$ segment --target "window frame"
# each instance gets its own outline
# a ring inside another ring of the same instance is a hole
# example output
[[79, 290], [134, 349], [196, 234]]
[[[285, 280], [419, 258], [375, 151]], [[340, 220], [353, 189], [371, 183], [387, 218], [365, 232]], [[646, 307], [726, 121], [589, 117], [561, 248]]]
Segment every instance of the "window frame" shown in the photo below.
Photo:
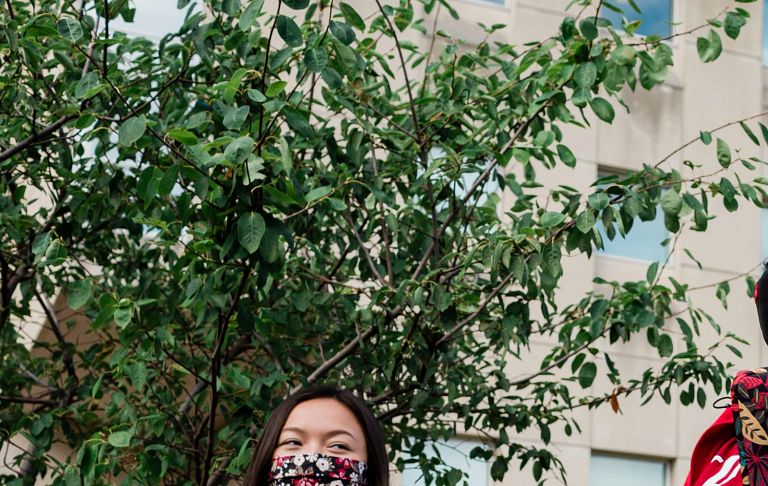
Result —
[[588, 486], [593, 486], [592, 480], [593, 476], [593, 460], [596, 456], [601, 458], [652, 463], [657, 463], [663, 467], [663, 478], [660, 486], [671, 486], [673, 479], [673, 465], [674, 459], [670, 458], [651, 456], [641, 454], [621, 453], [594, 449], [590, 451]]
[[[485, 461], [481, 459], [474, 459], [469, 456], [470, 452], [476, 447], [480, 446], [492, 451], [493, 449], [492, 445], [478, 437], [462, 435], [457, 435], [446, 440], [430, 441], [425, 444], [425, 454], [429, 457], [435, 457], [434, 448], [437, 447], [440, 451], [441, 458], [445, 461], [446, 457], [445, 452], [448, 451], [462, 455], [467, 465], [460, 465], [452, 464], [446, 461], [447, 466], [462, 470], [462, 472], [467, 473], [467, 477], [463, 477], [458, 484], [462, 485], [467, 484], [473, 486], [492, 486], [493, 482], [490, 475], [491, 465], [491, 461]], [[403, 485], [407, 484], [410, 486], [421, 486], [425, 484], [421, 472], [417, 464], [400, 471], [401, 479]], [[471, 463], [477, 463], [484, 468], [484, 481], [477, 481], [477, 479], [469, 475]], [[465, 452], [458, 448], [464, 445], [468, 445]], [[410, 473], [416, 477], [409, 477]], [[406, 453], [404, 457], [410, 457]]]

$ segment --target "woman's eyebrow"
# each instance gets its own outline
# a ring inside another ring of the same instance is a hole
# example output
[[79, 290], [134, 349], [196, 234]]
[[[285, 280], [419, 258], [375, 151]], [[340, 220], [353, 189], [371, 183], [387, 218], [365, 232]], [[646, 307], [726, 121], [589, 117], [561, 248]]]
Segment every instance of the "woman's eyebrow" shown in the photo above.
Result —
[[303, 434], [304, 430], [300, 428], [296, 427], [286, 427], [282, 429], [281, 434], [281, 435], [287, 432], [290, 432], [298, 434]]
[[347, 431], [342, 429], [335, 429], [337, 430], [332, 430], [327, 432], [324, 434], [326, 438], [328, 438], [340, 435], [346, 435], [356, 442], [357, 442], [357, 437], [354, 436], [354, 435]]

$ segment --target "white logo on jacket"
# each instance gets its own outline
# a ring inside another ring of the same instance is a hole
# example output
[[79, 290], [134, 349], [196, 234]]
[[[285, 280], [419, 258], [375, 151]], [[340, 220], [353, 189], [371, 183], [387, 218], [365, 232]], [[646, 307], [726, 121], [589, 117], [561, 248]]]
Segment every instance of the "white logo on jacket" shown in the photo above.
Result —
[[719, 471], [709, 478], [702, 486], [726, 486], [729, 481], [737, 476], [740, 472], [739, 457], [738, 455], [732, 455], [726, 460], [716, 454], [710, 462], [717, 462], [723, 464]]

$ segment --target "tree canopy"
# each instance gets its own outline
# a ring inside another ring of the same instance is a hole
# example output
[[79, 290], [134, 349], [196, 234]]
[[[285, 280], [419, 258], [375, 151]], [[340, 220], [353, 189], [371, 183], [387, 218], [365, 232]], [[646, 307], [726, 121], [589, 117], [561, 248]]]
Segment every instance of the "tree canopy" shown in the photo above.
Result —
[[[674, 56], [665, 38], [635, 36], [636, 23], [614, 26], [600, 12], [620, 8], [608, 1], [574, 0], [558, 31], [527, 45], [508, 45], [495, 35], [504, 25], [484, 26], [488, 39], [475, 46], [434, 29], [435, 9], [458, 16], [449, 0], [377, 0], [364, 7], [334, 0], [233, 0], [177, 1], [188, 13], [182, 28], [157, 42], [116, 32], [109, 23], [135, 14], [127, 0], [4, 0], [0, 15], [0, 433], [3, 442], [22, 437], [32, 443], [4, 483], [20, 485], [48, 473], [54, 485], [139, 484], [218, 484], [241, 475], [268, 412], [297, 386], [328, 381], [363, 395], [385, 426], [395, 465], [420, 468], [434, 485], [462, 484], [461, 473], [428, 454], [430, 443], [467, 430], [489, 437], [489, 448], [472, 452], [491, 461], [493, 479], [531, 462], [536, 479], [561, 464], [548, 448], [553, 425], [578, 434], [573, 409], [614, 405], [628, 393], [705, 405], [705, 389], [724, 390], [727, 364], [719, 350], [738, 341], [688, 298], [686, 284], [664, 276], [664, 262], [650, 264], [646, 279], [626, 282], [600, 281], [605, 291], [585, 290], [582, 300], [566, 304], [557, 298], [564, 255], [592, 255], [596, 248], [662, 211], [672, 247], [681, 227], [707, 232], [711, 200], [721, 198], [729, 212], [746, 203], [764, 205], [766, 181], [748, 175], [764, 163], [733, 148], [712, 129], [689, 143], [711, 145], [711, 160], [688, 161], [684, 172], [652, 160], [639, 171], [599, 179], [587, 195], [570, 186], [542, 187], [548, 172], [576, 166], [578, 155], [563, 141], [563, 127], [611, 123], [627, 92], [654, 89], [665, 81]], [[714, 62], [722, 51], [722, 34], [735, 39], [749, 16], [740, 1], [693, 31], [701, 61]], [[647, 339], [665, 362], [634, 376], [622, 373], [597, 343]], [[527, 357], [529, 340], [543, 336], [554, 343], [535, 373], [522, 377], [512, 371]], [[31, 348], [23, 338], [37, 308], [45, 313], [45, 330]], [[768, 142], [768, 128], [751, 120], [737, 120], [752, 143]], [[722, 335], [715, 347], [699, 347], [703, 325]], [[589, 394], [599, 369], [604, 369], [613, 388]], [[683, 332], [685, 349], [674, 350], [671, 329]], [[57, 442], [75, 451], [69, 458], [53, 454]], [[536, 433], [541, 446], [519, 440], [523, 431]], [[724, 303], [730, 287], [726, 281], [716, 289]]]

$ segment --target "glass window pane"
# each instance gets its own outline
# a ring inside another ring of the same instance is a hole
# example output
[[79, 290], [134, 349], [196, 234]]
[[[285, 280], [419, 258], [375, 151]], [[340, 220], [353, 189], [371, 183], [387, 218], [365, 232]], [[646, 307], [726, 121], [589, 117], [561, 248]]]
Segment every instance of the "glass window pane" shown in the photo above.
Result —
[[146, 37], [152, 39], [159, 39], [169, 33], [176, 32], [183, 24], [188, 7], [181, 9], [176, 9], [176, 0], [132, 0], [132, 5], [136, 10], [133, 22], [125, 22], [121, 16], [110, 22], [110, 30], [123, 32], [130, 35]]
[[[483, 446], [483, 442], [465, 439], [452, 439], [445, 442], [439, 442], [434, 444], [439, 451], [440, 456], [445, 464], [461, 470], [467, 475], [459, 484], [465, 484], [473, 486], [489, 486], [490, 480], [489, 463], [479, 459], [470, 459], [470, 453], [474, 448]], [[420, 469], [416, 466], [411, 466], [402, 473], [402, 484], [412, 486], [425, 486]], [[425, 450], [432, 451], [432, 445], [428, 445]], [[428, 452], [427, 455], [434, 456]]]
[[768, 66], [768, 0], [766, 0], [764, 4], [763, 19], [763, 37], [762, 35], [763, 43], [763, 64]]
[[589, 486], [666, 486], [667, 464], [662, 461], [658, 461], [593, 454], [590, 461]]
[[603, 224], [599, 221], [597, 226], [604, 243], [604, 248], [598, 252], [602, 253], [648, 261], [665, 261], [668, 255], [668, 247], [662, 245], [661, 243], [668, 238], [669, 234], [664, 224], [664, 218], [663, 211], [658, 207], [655, 219], [648, 221], [642, 221], [639, 217], [635, 218], [631, 229], [625, 238], [617, 233], [613, 240], [608, 240]]
[[615, 26], [620, 28], [621, 24], [621, 18], [624, 17], [630, 22], [637, 20], [643, 21], [635, 33], [642, 35], [657, 35], [664, 37], [671, 34], [672, 11], [672, 0], [651, 0], [635, 1], [643, 13], [639, 14], [629, 5], [628, 0], [617, 0], [613, 2], [624, 10], [623, 15], [604, 8], [601, 11], [601, 16], [612, 21]]

